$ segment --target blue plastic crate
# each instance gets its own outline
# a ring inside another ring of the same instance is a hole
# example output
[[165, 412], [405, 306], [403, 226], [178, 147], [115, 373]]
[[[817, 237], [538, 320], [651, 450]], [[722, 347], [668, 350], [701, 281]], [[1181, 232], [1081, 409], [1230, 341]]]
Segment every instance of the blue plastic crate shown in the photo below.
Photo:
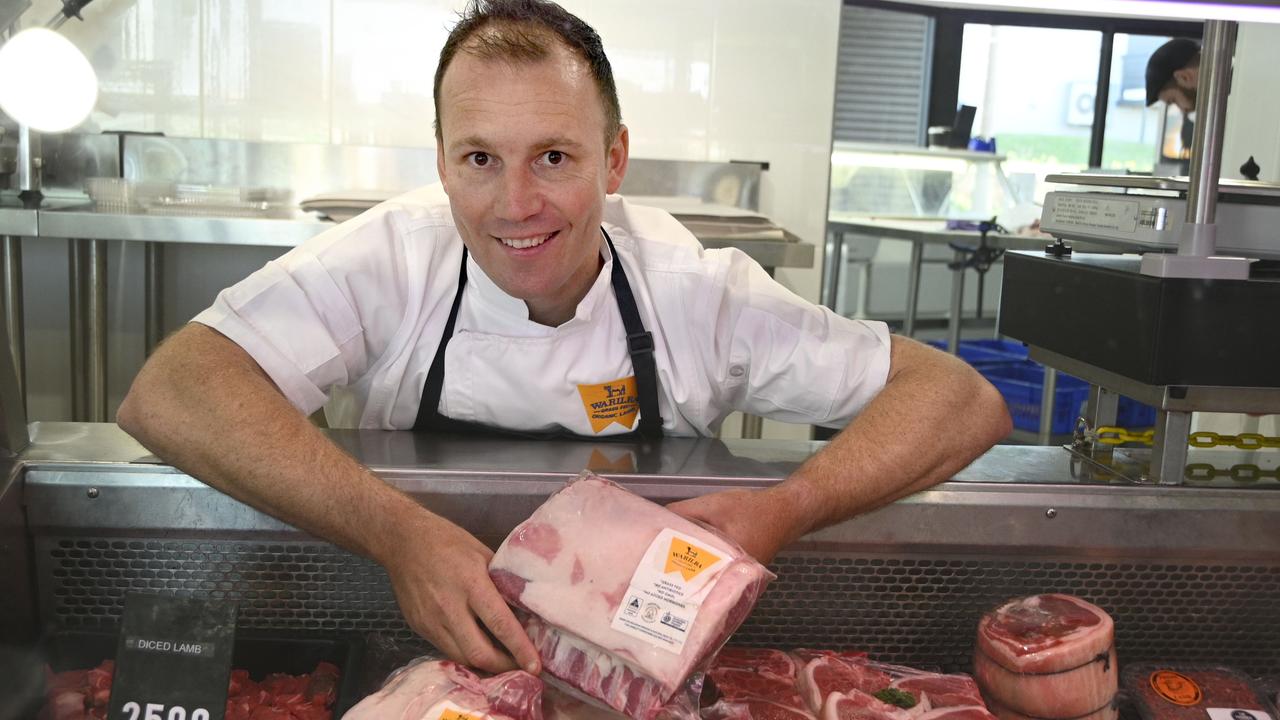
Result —
[[1118, 403], [1116, 425], [1127, 428], [1142, 428], [1154, 426], [1156, 418], [1156, 409], [1127, 397], [1121, 396]]
[[[977, 368], [1002, 393], [1010, 412], [1015, 428], [1032, 432], [1039, 431], [1041, 399], [1044, 385], [1044, 367], [1031, 361], [999, 363]], [[1067, 434], [1073, 432], [1076, 420], [1080, 415], [1088, 396], [1089, 385], [1075, 377], [1059, 373], [1056, 383], [1051, 428], [1052, 434]]]
[[[1028, 355], [1026, 346], [1019, 342], [995, 339], [985, 339], [983, 340], [962, 340], [959, 345], [957, 356], [976, 367], [982, 364], [995, 362], [1000, 363], [1027, 359]], [[946, 351], [947, 345], [946, 340], [935, 340], [927, 343], [935, 348]]]

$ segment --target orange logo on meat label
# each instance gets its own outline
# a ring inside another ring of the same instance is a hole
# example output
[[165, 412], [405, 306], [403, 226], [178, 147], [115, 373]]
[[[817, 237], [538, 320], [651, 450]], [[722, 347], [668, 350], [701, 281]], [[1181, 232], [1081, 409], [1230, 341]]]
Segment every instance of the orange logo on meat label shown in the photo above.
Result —
[[596, 385], [578, 385], [578, 389], [593, 431], [598, 434], [612, 423], [617, 423], [628, 430], [634, 425], [639, 410], [637, 389], [635, 376], [628, 377]]
[[721, 558], [679, 537], [673, 537], [671, 542], [663, 573], [679, 571], [687, 583], [708, 567], [716, 563]]
[[1185, 675], [1169, 670], [1161, 670], [1153, 673], [1150, 677], [1151, 686], [1163, 699], [1175, 704], [1185, 706], [1192, 706], [1198, 704], [1203, 696], [1201, 689], [1195, 681]]
[[445, 708], [437, 720], [485, 720], [486, 716], [482, 714], [470, 714], [457, 710]]

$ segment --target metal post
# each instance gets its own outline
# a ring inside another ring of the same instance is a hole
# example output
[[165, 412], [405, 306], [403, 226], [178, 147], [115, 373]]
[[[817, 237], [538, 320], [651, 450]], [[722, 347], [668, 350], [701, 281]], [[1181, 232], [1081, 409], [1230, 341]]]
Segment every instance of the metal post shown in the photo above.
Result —
[[[1217, 199], [1217, 183], [1221, 167], [1221, 155], [1225, 129], [1225, 116], [1237, 29], [1235, 22], [1208, 19], [1205, 24], [1204, 40], [1201, 51], [1201, 64], [1197, 89], [1196, 125], [1193, 143], [1186, 211], [1186, 223], [1207, 225], [1215, 222]], [[1213, 247], [1206, 253], [1194, 253], [1211, 255]], [[1181, 245], [1178, 252], [1186, 254]]]
[[1091, 385], [1085, 410], [1085, 418], [1091, 423], [1091, 427], [1095, 429], [1099, 427], [1114, 426], [1117, 418], [1119, 395], [1097, 385]]
[[1052, 441], [1052, 431], [1054, 407], [1056, 394], [1056, 383], [1057, 369], [1046, 366], [1044, 370], [1044, 375], [1037, 440], [1038, 445], [1050, 445]]
[[762, 434], [762, 417], [755, 415], [747, 414], [743, 414], [742, 421], [742, 439], [760, 439]]
[[3, 289], [6, 326], [8, 331], [10, 350], [13, 358], [18, 386], [18, 395], [25, 404], [25, 362], [22, 261], [21, 248], [21, 238], [14, 236], [3, 236]]
[[87, 240], [69, 239], [68, 244], [69, 272], [69, 307], [71, 420], [76, 421], [83, 421], [87, 419], [86, 382], [86, 368], [87, 364], [85, 355], [87, 314], [86, 280]]
[[923, 243], [919, 238], [912, 241], [908, 272], [907, 294], [906, 305], [906, 316], [904, 321], [903, 334], [907, 337], [913, 337], [918, 309], [918, 300], [921, 271], [923, 260]]
[[1166, 411], [1162, 409], [1157, 414], [1150, 465], [1150, 480], [1156, 483], [1170, 485], [1183, 483], [1188, 451], [1188, 443], [1192, 413], [1186, 412]]
[[144, 273], [145, 277], [144, 290], [144, 340], [145, 353], [148, 358], [163, 338], [163, 314], [162, 277], [163, 245], [155, 242], [146, 242], [144, 252]]
[[107, 295], [107, 276], [106, 240], [91, 240], [89, 244], [88, 263], [89, 267], [88, 282], [88, 354], [87, 392], [89, 400], [89, 422], [107, 422], [107, 387], [107, 319], [106, 315]]
[[952, 290], [948, 331], [948, 353], [957, 354], [960, 335], [963, 306], [963, 298], [965, 275], [965, 269], [962, 264], [966, 260], [963, 252], [955, 251], [954, 261], [961, 264], [953, 273]]
[[843, 261], [844, 231], [828, 227], [826, 237], [823, 297], [823, 304], [834, 312], [841, 313], [837, 307], [839, 284]]
[[42, 189], [41, 174], [42, 159], [41, 138], [39, 133], [24, 125], [19, 125], [16, 164], [19, 192], [24, 195], [30, 194], [39, 195]]
[[1090, 168], [1102, 167], [1104, 149], [1104, 131], [1109, 100], [1110, 79], [1114, 52], [1114, 30], [1108, 28], [1103, 33], [1094, 104], [1094, 115], [1092, 123], [1090, 148], [1088, 163]]
[[1216, 256], [1216, 209], [1227, 100], [1231, 78], [1231, 65], [1235, 46], [1237, 25], [1230, 21], [1208, 20], [1205, 25], [1197, 90], [1196, 120], [1188, 185], [1185, 221], [1179, 230], [1178, 252], [1174, 254], [1148, 253], [1142, 258], [1141, 273], [1153, 276], [1244, 280], [1249, 278], [1250, 261], [1245, 258]]

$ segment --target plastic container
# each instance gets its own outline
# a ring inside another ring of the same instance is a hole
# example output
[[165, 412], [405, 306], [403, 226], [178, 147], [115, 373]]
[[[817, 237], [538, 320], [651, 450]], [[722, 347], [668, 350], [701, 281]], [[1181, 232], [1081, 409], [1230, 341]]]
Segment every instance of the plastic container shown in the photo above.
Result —
[[[1029, 359], [1026, 346], [1019, 342], [995, 339], [961, 341], [957, 355], [975, 368], [999, 389], [1008, 404], [1016, 429], [1038, 432], [1044, 370], [1043, 366]], [[1057, 378], [1052, 434], [1071, 434], [1088, 395], [1088, 384], [1076, 377], [1059, 372]], [[1154, 426], [1156, 412], [1154, 408], [1122, 396], [1118, 401], [1116, 424], [1128, 428], [1144, 428]], [[938, 340], [927, 343], [941, 350], [946, 350], [946, 341]]]
[[[1015, 428], [1032, 432], [1039, 431], [1041, 400], [1044, 384], [1044, 370], [1041, 365], [1027, 361], [987, 365], [978, 369], [1000, 392], [1004, 398], [1011, 414]], [[1073, 432], [1076, 420], [1080, 415], [1088, 396], [1089, 386], [1084, 381], [1060, 373], [1056, 381], [1051, 428], [1051, 434], [1067, 434]]]
[[[236, 636], [232, 667], [246, 670], [254, 680], [260, 681], [271, 673], [301, 674], [313, 672], [320, 661], [328, 662], [338, 667], [341, 675], [332, 717], [339, 718], [362, 697], [360, 668], [363, 655], [363, 644], [355, 637], [339, 639], [268, 635], [247, 632]], [[118, 634], [109, 632], [59, 632], [46, 637], [42, 642], [43, 661], [55, 672], [92, 668], [116, 655]], [[43, 702], [43, 697], [28, 716], [34, 718]]]
[[[984, 339], [982, 340], [966, 340], [959, 343], [957, 356], [976, 367], [980, 367], [981, 363], [1018, 361], [1027, 359], [1028, 355], [1026, 346], [1019, 342], [999, 339]], [[947, 343], [944, 339], [927, 342], [931, 346], [944, 351], [947, 351]]]
[[1267, 696], [1246, 674], [1229, 667], [1205, 664], [1144, 662], [1125, 665], [1121, 675], [1121, 683], [1130, 702], [1142, 720], [1207, 720], [1221, 718], [1228, 720], [1264, 720], [1263, 714], [1274, 720], [1277, 716], [1275, 707]]

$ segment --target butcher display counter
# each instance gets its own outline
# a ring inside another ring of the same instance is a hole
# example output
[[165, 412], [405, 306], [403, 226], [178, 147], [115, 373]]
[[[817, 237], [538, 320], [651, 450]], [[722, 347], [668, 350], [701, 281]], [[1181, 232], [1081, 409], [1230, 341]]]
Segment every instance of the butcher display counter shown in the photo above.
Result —
[[[1009, 597], [1042, 592], [1070, 592], [1103, 607], [1115, 618], [1120, 661], [1158, 658], [1226, 663], [1254, 674], [1280, 673], [1280, 485], [1271, 469], [1250, 483], [1219, 476], [1172, 488], [1129, 484], [1056, 448], [1000, 446], [948, 482], [853, 520], [812, 534], [784, 551], [771, 565], [778, 577], [733, 642], [774, 647], [829, 647], [866, 650], [879, 659], [926, 667], [967, 669], [979, 616]], [[129, 591], [237, 599], [240, 629], [323, 636], [356, 635], [413, 644], [381, 568], [261, 514], [161, 463], [112, 424], [33, 423], [31, 444], [17, 457], [0, 496], [1, 640], [11, 649], [61, 631], [113, 631]], [[645, 497], [664, 503], [720, 489], [761, 487], [780, 480], [821, 446], [816, 442], [671, 439], [652, 444], [443, 439], [403, 432], [329, 431], [334, 441], [390, 482], [494, 546], [564, 482], [586, 468], [623, 483]], [[1193, 462], [1229, 467], [1242, 461], [1243, 450], [1193, 450]]]

